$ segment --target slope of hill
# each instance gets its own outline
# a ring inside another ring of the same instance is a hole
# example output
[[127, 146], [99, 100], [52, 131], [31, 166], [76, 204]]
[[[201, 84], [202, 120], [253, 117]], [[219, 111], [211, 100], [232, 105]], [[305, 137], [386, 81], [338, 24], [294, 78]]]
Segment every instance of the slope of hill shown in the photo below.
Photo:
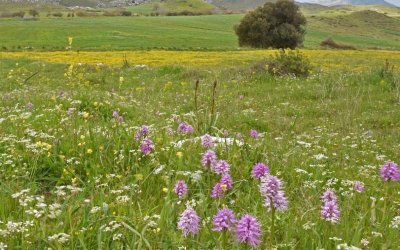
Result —
[[390, 17], [384, 14], [368, 10], [364, 10], [346, 15], [332, 16], [312, 16], [308, 17], [308, 23], [309, 23], [307, 31], [310, 35], [307, 38], [309, 43], [316, 44], [326, 37], [331, 37], [335, 40], [345, 43], [353, 45], [357, 47], [366, 42], [372, 46], [381, 47], [385, 47], [389, 46], [389, 40], [392, 45], [400, 44], [400, 18]]
[[149, 2], [153, 5], [155, 10], [162, 13], [163, 12], [179, 12], [183, 11], [200, 12], [212, 11], [215, 7], [215, 6], [202, 0], [154, 0]]
[[[19, 50], [30, 47], [34, 50], [64, 50], [67, 45], [67, 37], [74, 37], [74, 48], [82, 50], [122, 50], [159, 48], [195, 50], [200, 48], [210, 50], [234, 50], [238, 49], [237, 38], [233, 30], [233, 26], [239, 23], [243, 15], [206, 15], [208, 16], [148, 17], [92, 17], [64, 19], [56, 18], [44, 18], [34, 22], [29, 22], [18, 19], [0, 19], [1, 34], [0, 39], [0, 50]], [[307, 16], [308, 22], [304, 45], [309, 48], [319, 47], [320, 42], [327, 37], [331, 37], [338, 43], [353, 45], [358, 48], [376, 47], [390, 49], [400, 49], [400, 19], [391, 17], [371, 11], [363, 11], [345, 15], [331, 16]]]
[[400, 17], [400, 8], [395, 7], [391, 6], [377, 5], [354, 5], [328, 6], [319, 5], [317, 4], [304, 3], [300, 4], [302, 12], [307, 16], [329, 16], [333, 17], [334, 16], [350, 14], [355, 12], [364, 11], [373, 11], [379, 13], [384, 14], [391, 17]]
[[198, 13], [209, 14], [216, 13], [218, 8], [215, 6], [202, 0], [150, 0], [152, 1], [147, 1], [143, 4], [127, 7], [127, 9], [136, 13], [148, 14], [152, 13], [156, 13], [162, 15], [173, 15], [178, 13], [183, 14], [186, 12], [186, 15], [190, 15], [192, 13]]
[[93, 8], [100, 7], [120, 7], [127, 6], [136, 5], [144, 3], [151, 0], [0, 0], [0, 5], [11, 4], [15, 6], [22, 5], [38, 5], [36, 6], [45, 5], [54, 5], [70, 7], [70, 6], [93, 7]]
[[313, 3], [327, 6], [346, 5], [380, 5], [395, 6], [391, 4], [384, 0], [302, 0], [311, 3]]
[[272, 0], [209, 0], [209, 2], [217, 6], [225, 8], [231, 10], [246, 10], [253, 9], [259, 6], [261, 6], [267, 2]]
[[[343, 5], [356, 6], [362, 5], [365, 6], [374, 5], [382, 8], [386, 7], [391, 8], [400, 9], [389, 3], [383, 0], [296, 0], [298, 4], [307, 8], [322, 9], [320, 8], [329, 7], [335, 8], [337, 7], [348, 7]], [[213, 4], [227, 9], [236, 10], [246, 10], [253, 9], [259, 6], [261, 6], [267, 2], [273, 2], [276, 0], [209, 0], [207, 1]]]

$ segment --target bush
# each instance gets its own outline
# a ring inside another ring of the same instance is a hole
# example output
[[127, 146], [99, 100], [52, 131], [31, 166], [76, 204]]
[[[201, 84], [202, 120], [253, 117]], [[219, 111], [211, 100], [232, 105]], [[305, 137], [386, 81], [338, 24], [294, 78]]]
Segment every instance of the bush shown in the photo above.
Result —
[[87, 17], [98, 16], [98, 14], [94, 12], [83, 11], [79, 11], [75, 13], [77, 14], [76, 15], [79, 17]]
[[319, 44], [323, 47], [335, 49], [342, 49], [351, 50], [355, 50], [355, 47], [348, 45], [340, 44], [336, 43], [331, 37], [325, 39]]
[[194, 16], [207, 15], [211, 15], [213, 14], [212, 11], [197, 11], [195, 12], [187, 10], [183, 10], [179, 12], [166, 12], [165, 15], [168, 16]]
[[293, 50], [288, 51], [280, 50], [273, 58], [267, 61], [266, 69], [270, 74], [279, 76], [284, 75], [289, 75], [299, 77], [306, 77], [310, 74], [312, 67], [309, 61], [303, 54], [298, 51], [291, 51]]
[[103, 16], [117, 16], [120, 14], [118, 12], [114, 11], [104, 11], [103, 14]]
[[268, 2], [263, 6], [258, 8], [244, 16], [239, 25], [235, 26], [235, 31], [239, 39], [239, 46], [247, 46], [259, 48], [289, 48], [293, 49], [301, 45], [304, 39], [306, 19], [300, 11], [299, 7], [292, 0], [279, 0], [275, 3]]
[[122, 16], [131, 16], [132, 14], [132, 12], [130, 11], [121, 11], [120, 14]]
[[25, 14], [25, 12], [23, 11], [18, 11], [20, 12], [16, 12], [12, 13], [12, 17], [18, 17], [23, 18]]
[[61, 17], [64, 15], [60, 12], [55, 12], [57, 13], [53, 13], [52, 16], [55, 17]]
[[8, 18], [13, 17], [13, 13], [7, 12], [2, 12], [0, 16], [2, 18]]

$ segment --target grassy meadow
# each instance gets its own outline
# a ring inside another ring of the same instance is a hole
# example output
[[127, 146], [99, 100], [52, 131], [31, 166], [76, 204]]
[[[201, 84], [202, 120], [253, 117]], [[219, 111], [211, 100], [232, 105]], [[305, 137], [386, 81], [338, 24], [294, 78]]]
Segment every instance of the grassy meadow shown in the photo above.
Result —
[[[222, 15], [187, 17], [121, 17], [41, 18], [35, 22], [0, 18], [0, 249], [277, 249], [388, 249], [399, 249], [400, 237], [400, 173], [396, 176], [400, 161], [400, 56], [396, 20], [378, 16], [387, 30], [372, 28], [367, 31], [364, 20], [372, 13], [350, 14], [341, 20], [341, 27], [335, 27], [328, 16], [311, 17], [304, 48], [298, 50], [310, 61], [312, 68], [309, 77], [277, 76], [267, 72], [268, 62], [278, 51], [238, 48], [232, 26], [240, 20], [241, 15]], [[318, 43], [330, 33], [336, 41], [357, 46], [358, 50], [336, 50], [320, 49]], [[225, 223], [226, 217], [216, 216], [223, 207], [230, 209], [235, 218]], [[241, 231], [249, 229], [256, 242], [246, 242]], [[265, 164], [263, 178], [258, 175], [257, 163]], [[245, 220], [250, 215], [257, 221], [249, 225]], [[354, 18], [359, 21], [355, 26], [348, 25]], [[273, 175], [281, 181], [271, 184]], [[327, 219], [327, 213], [335, 215], [334, 219]], [[386, 48], [374, 51], [368, 47]], [[213, 151], [217, 159], [209, 158]], [[280, 204], [275, 198], [281, 194]], [[278, 187], [277, 194], [270, 193]]]
[[[64, 50], [68, 43], [67, 37], [74, 37], [74, 50], [136, 50], [157, 49], [180, 50], [238, 50], [237, 39], [233, 27], [240, 22], [243, 14], [233, 15], [176, 16], [143, 17], [108, 17], [100, 16], [96, 17], [52, 18], [41, 17], [37, 20], [9, 19], [0, 18], [0, 51], [33, 50], [39, 51]], [[307, 16], [308, 23], [305, 36], [304, 47], [309, 48], [318, 48], [321, 42], [328, 37], [332, 37], [336, 42], [350, 45], [360, 49], [372, 48], [389, 49], [399, 49], [400, 19], [369, 11], [343, 14], [334, 16], [316, 15]]]
[[[228, 207], [239, 217], [247, 213], [257, 217], [262, 226], [262, 248], [295, 249], [334, 249], [341, 244], [367, 249], [395, 249], [398, 243], [399, 182], [383, 182], [379, 175], [379, 169], [386, 161], [399, 159], [400, 92], [398, 71], [392, 72], [383, 59], [357, 61], [357, 57], [347, 56], [342, 67], [316, 71], [309, 78], [277, 77], [252, 70], [249, 64], [224, 65], [197, 65], [193, 62], [185, 66], [170, 64], [141, 67], [132, 66], [98, 64], [50, 62], [34, 59], [1, 59], [0, 64], [0, 91], [2, 98], [0, 122], [1, 179], [0, 194], [3, 202], [0, 211], [1, 242], [11, 249], [118, 249], [126, 247], [133, 249], [175, 249], [179, 247], [189, 249], [241, 249], [246, 247], [237, 241], [233, 230], [224, 234], [212, 230], [212, 218], [219, 208]], [[220, 138], [237, 138], [233, 146], [222, 143], [213, 146], [219, 158], [229, 162], [234, 188], [216, 200], [209, 195], [219, 176], [201, 165], [202, 154], [206, 151], [198, 141], [191, 140], [207, 133]], [[288, 210], [277, 215], [271, 229], [271, 212], [264, 208], [258, 181], [251, 176], [252, 166], [259, 161], [268, 164], [271, 174], [279, 176], [284, 183], [284, 190], [289, 202]], [[321, 195], [328, 188], [336, 189], [341, 212], [340, 222], [336, 224], [320, 219]], [[187, 204], [193, 207], [202, 220], [198, 236], [185, 238], [177, 228], [177, 220]], [[141, 142], [134, 139], [143, 124], [150, 127], [148, 136], [154, 143], [154, 150], [146, 156], [140, 149]], [[188, 194], [180, 200], [173, 191], [177, 180], [184, 180], [189, 186]], [[182, 120], [192, 125], [194, 132], [186, 135], [176, 130]], [[356, 181], [364, 183], [366, 191], [359, 193], [353, 188]], [[194, 100], [194, 83], [199, 79], [197, 106]], [[258, 138], [250, 137], [250, 129], [258, 130]], [[181, 148], [173, 145], [180, 140], [188, 140]], [[213, 99], [213, 81], [218, 81]], [[122, 119], [113, 117], [114, 110]], [[356, 64], [363, 70], [354, 71]]]

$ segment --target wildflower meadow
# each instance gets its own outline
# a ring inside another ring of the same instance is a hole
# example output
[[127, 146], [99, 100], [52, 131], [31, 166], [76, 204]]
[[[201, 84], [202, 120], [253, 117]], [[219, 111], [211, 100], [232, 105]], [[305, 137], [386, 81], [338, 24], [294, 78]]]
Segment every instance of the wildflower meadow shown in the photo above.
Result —
[[[310, 55], [314, 68], [308, 78], [289, 76], [272, 76], [268, 72], [256, 70], [246, 61], [236, 65], [221, 61], [219, 65], [197, 64], [183, 58], [184, 65], [171, 63], [147, 65], [133, 59], [107, 64], [107, 60], [95, 63], [91, 61], [78, 63], [66, 60], [42, 60], [38, 58], [4, 56], [0, 61], [0, 249], [400, 249], [400, 82], [398, 68], [391, 66], [400, 53], [393, 52], [393, 59], [372, 53], [370, 58], [351, 56], [368, 52], [356, 52], [340, 59], [341, 67], [329, 67], [329, 63], [335, 61], [335, 52], [330, 51], [330, 60], [324, 67]], [[226, 59], [230, 52], [218, 52]]]

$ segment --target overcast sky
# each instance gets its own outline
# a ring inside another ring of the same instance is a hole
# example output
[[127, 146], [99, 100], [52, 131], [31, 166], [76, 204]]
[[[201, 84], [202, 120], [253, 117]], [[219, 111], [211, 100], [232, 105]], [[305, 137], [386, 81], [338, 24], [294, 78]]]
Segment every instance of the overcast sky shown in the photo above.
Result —
[[[393, 4], [397, 6], [400, 6], [400, 0], [384, 0], [386, 1]], [[307, 2], [310, 0], [296, 0], [299, 2]]]
[[398, 6], [400, 6], [400, 0], [386, 0], [386, 1]]

